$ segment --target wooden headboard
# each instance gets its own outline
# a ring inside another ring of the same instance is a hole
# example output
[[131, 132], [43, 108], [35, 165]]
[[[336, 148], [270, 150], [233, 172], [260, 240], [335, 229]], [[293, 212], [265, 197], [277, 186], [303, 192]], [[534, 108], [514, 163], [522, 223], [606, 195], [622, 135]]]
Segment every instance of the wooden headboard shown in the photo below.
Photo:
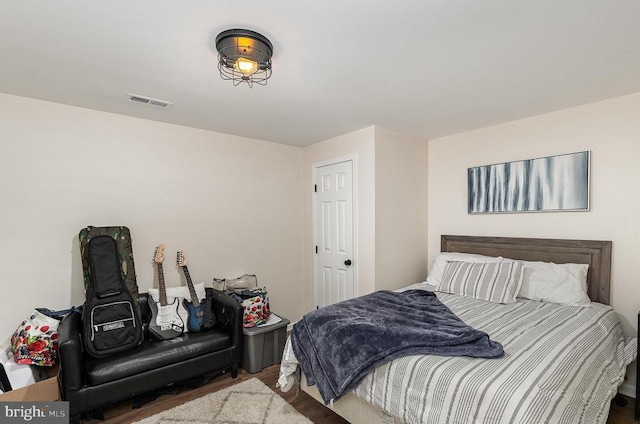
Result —
[[525, 238], [498, 237], [441, 235], [441, 252], [450, 252], [472, 253], [490, 256], [500, 256], [511, 259], [560, 263], [569, 263], [590, 264], [587, 278], [588, 294], [591, 300], [608, 305], [610, 301], [610, 282], [612, 242], [608, 241]]

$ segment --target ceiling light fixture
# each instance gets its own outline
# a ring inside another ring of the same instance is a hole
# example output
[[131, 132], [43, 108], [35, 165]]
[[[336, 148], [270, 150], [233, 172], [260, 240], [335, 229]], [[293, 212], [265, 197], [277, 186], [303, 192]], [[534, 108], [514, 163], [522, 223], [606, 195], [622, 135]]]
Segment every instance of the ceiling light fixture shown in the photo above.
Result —
[[216, 38], [216, 48], [218, 52], [218, 67], [221, 77], [226, 80], [232, 80], [235, 87], [245, 81], [251, 88], [254, 83], [265, 86], [272, 72], [271, 59], [273, 52], [273, 46], [267, 38], [256, 32], [244, 29], [231, 29], [221, 32]]

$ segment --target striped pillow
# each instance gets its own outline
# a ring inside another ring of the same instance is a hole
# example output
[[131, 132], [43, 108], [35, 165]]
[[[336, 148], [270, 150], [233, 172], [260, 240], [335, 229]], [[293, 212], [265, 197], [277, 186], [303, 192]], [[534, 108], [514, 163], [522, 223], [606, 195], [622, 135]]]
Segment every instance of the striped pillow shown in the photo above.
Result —
[[498, 263], [477, 263], [457, 261], [450, 261], [447, 265], [438, 291], [454, 294], [473, 297], [479, 299], [499, 303], [514, 303], [522, 283], [524, 263], [520, 261], [506, 261]]

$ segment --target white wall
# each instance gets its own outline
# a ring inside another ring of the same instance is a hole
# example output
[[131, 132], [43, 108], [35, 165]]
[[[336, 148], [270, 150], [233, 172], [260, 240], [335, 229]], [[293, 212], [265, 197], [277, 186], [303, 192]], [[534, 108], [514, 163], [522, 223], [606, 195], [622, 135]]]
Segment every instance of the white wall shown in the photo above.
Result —
[[259, 284], [268, 286], [273, 310], [293, 319], [300, 319], [305, 309], [299, 300], [304, 294], [303, 249], [302, 149], [288, 146], [12, 96], [0, 94], [0, 286], [3, 299], [0, 327], [0, 341], [10, 336], [21, 320], [35, 307], [61, 308], [81, 304], [84, 298], [77, 232], [85, 226], [126, 225], [131, 229], [138, 284], [142, 292], [155, 285], [152, 258], [155, 245], [166, 244], [165, 278], [168, 286], [182, 284], [174, 260], [176, 250], [184, 250], [193, 280], [210, 284], [213, 277], [236, 277], [245, 273], [257, 274]]
[[[609, 240], [613, 242], [611, 304], [620, 317], [626, 336], [636, 336], [637, 313], [640, 307], [640, 293], [637, 267], [640, 235], [640, 196], [637, 191], [640, 186], [640, 94], [635, 94], [448, 137], [431, 140], [429, 144], [429, 230], [429, 257], [430, 263], [439, 250], [440, 234], [507, 236]], [[482, 165], [580, 151], [591, 150], [591, 210], [587, 212], [532, 213], [467, 215], [467, 168]], [[633, 373], [634, 367], [630, 367], [628, 375], [632, 385], [635, 380]]]
[[314, 246], [313, 233], [313, 184], [314, 164], [349, 156], [355, 159], [357, 184], [355, 188], [357, 207], [353, 209], [356, 220], [356, 256], [353, 261], [358, 281], [356, 289], [359, 295], [370, 293], [375, 290], [375, 181], [375, 127], [368, 127], [363, 129], [312, 145], [304, 148], [303, 184], [305, 193], [304, 197], [305, 273], [304, 286], [306, 290], [306, 311], [315, 308], [313, 271], [313, 250]]
[[427, 140], [412, 137], [378, 127], [376, 127], [375, 140], [375, 198], [376, 290], [392, 290], [425, 280], [428, 268], [427, 253], [427, 178], [428, 144]]
[[[319, 143], [304, 148], [305, 226], [305, 252], [313, 252], [314, 241], [312, 216], [313, 196], [312, 181], [314, 164], [346, 157], [354, 157], [356, 161], [357, 184], [356, 233], [356, 255], [357, 295], [363, 295], [377, 290], [393, 289], [424, 280], [427, 272], [427, 161], [428, 141], [372, 126]], [[314, 308], [313, 253], [306, 257], [306, 270], [307, 304], [309, 309]]]
[[[635, 269], [640, 229], [638, 222], [640, 175], [640, 93], [428, 142], [428, 191], [423, 178], [427, 156], [422, 142], [373, 126], [304, 148], [305, 149], [0, 94], [0, 291], [4, 299], [0, 325], [0, 341], [8, 337], [33, 307], [61, 308], [82, 303], [83, 289], [77, 234], [86, 225], [128, 225], [132, 233], [138, 283], [142, 291], [154, 286], [152, 256], [157, 243], [167, 245], [166, 280], [169, 285], [181, 284], [170, 253], [184, 249], [193, 280], [210, 283], [212, 278], [254, 273], [269, 290], [273, 309], [294, 321], [313, 306], [312, 164], [340, 157], [355, 156], [358, 169], [357, 233], [359, 294], [410, 282], [426, 275], [422, 234], [427, 233], [429, 264], [439, 250], [440, 234], [456, 234], [613, 240], [612, 305], [620, 315], [626, 335], [634, 335], [640, 298]], [[591, 212], [472, 215], [466, 213], [466, 169], [473, 166], [590, 149], [592, 153]], [[416, 183], [397, 191], [403, 180]], [[412, 208], [400, 209], [396, 204], [411, 204]]]

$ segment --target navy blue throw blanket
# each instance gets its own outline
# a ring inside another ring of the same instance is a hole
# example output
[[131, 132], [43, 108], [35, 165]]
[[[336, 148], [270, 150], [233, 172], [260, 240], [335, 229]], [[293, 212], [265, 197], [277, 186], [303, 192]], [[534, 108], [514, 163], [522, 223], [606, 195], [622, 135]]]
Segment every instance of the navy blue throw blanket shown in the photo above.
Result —
[[402, 356], [425, 354], [445, 356], [465, 356], [483, 358], [496, 358], [504, 355], [502, 344], [490, 340], [488, 335], [465, 324], [431, 292], [422, 290], [409, 290], [404, 292], [381, 291], [321, 308], [305, 314], [301, 321], [295, 324], [291, 333], [292, 348], [310, 385], [316, 385], [324, 401], [336, 400], [356, 387], [369, 372], [380, 365]]

